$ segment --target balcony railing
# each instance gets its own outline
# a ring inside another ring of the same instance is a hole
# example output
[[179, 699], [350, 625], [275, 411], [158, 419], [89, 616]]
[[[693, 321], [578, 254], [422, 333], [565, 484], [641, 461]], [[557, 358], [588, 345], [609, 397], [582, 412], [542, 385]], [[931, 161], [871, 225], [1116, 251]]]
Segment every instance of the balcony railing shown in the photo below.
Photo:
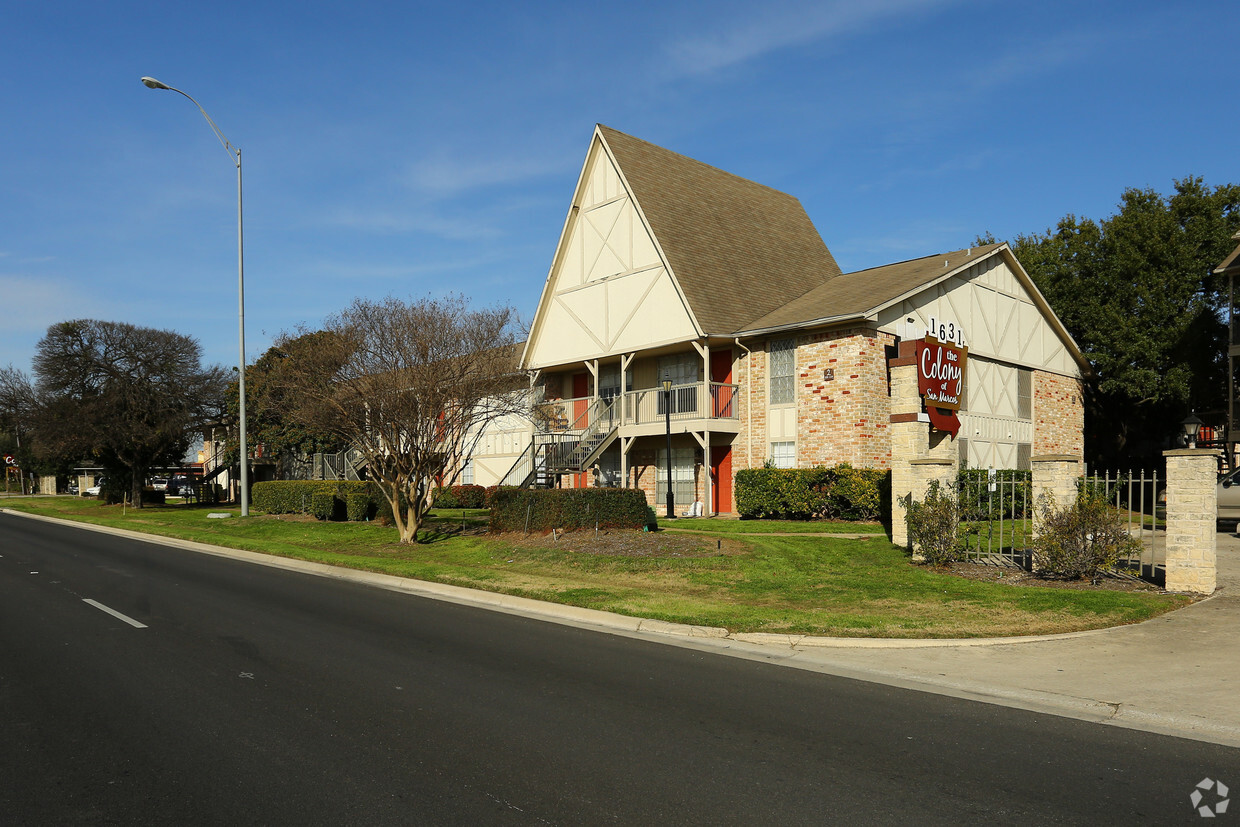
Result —
[[596, 406], [591, 398], [579, 398], [545, 401], [534, 407], [534, 421], [539, 431], [547, 432], [582, 431], [596, 426], [595, 418], [605, 420], [605, 427], [663, 424], [670, 401], [670, 419], [674, 421], [699, 420], [734, 420], [738, 419], [737, 402], [737, 385], [712, 382], [699, 382], [674, 386], [668, 399], [661, 388], [650, 388], [624, 392], [615, 397], [601, 399]]

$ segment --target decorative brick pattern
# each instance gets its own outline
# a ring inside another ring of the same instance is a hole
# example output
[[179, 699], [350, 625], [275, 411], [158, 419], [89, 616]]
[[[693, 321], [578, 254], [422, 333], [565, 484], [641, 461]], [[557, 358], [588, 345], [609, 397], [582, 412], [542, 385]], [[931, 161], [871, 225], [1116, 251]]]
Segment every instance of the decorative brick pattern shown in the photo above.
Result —
[[[861, 327], [800, 337], [797, 342], [797, 450], [799, 467], [810, 467], [848, 462], [856, 467], [891, 468], [892, 447], [890, 429], [891, 403], [886, 369], [887, 347], [894, 344], [894, 336]], [[833, 379], [823, 378], [829, 369]]]
[[1078, 379], [1043, 371], [1033, 371], [1033, 432], [1032, 455], [1068, 455], [1078, 457], [1083, 457], [1083, 434], [1084, 416], [1082, 382]]

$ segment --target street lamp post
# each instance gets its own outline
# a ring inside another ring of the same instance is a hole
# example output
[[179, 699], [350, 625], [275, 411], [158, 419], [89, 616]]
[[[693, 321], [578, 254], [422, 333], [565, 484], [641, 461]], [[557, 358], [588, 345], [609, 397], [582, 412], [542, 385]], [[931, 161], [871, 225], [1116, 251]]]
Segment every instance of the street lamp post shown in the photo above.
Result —
[[662, 381], [664, 400], [666, 432], [667, 476], [666, 499], [666, 516], [669, 520], [675, 518], [674, 509], [674, 495], [672, 481], [672, 455], [670, 421], [672, 379], [666, 376]]
[[229, 142], [207, 112], [194, 98], [183, 91], [167, 85], [151, 77], [142, 77], [141, 82], [149, 88], [177, 92], [192, 102], [200, 111], [219, 140], [234, 162], [237, 172], [237, 207], [239, 334], [239, 364], [238, 369], [239, 401], [240, 492], [242, 517], [249, 516], [249, 485], [246, 419], [245, 369], [244, 276], [242, 190], [242, 166], [240, 149]]

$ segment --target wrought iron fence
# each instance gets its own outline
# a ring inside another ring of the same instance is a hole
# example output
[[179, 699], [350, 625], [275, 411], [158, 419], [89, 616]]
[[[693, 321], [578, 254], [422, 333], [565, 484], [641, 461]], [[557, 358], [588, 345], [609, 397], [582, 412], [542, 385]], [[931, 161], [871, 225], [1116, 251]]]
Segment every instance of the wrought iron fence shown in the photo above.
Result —
[[989, 565], [1015, 566], [1030, 569], [1032, 562], [1032, 522], [1031, 475], [1029, 471], [982, 469], [962, 471], [958, 477], [959, 532], [963, 560]]
[[1082, 490], [1102, 496], [1117, 510], [1130, 535], [1140, 540], [1142, 550], [1139, 555], [1119, 560], [1116, 572], [1153, 580], [1164, 566], [1165, 560], [1162, 552], [1165, 548], [1165, 474], [1160, 477], [1158, 469], [1122, 472], [1107, 470], [1087, 473], [1080, 482]]

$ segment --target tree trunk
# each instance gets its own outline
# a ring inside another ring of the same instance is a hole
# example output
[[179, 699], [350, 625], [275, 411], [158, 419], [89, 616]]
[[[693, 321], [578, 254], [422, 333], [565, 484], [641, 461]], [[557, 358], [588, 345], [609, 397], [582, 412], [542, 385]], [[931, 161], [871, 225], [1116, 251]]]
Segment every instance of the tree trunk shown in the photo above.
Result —
[[135, 464], [131, 465], [131, 505], [135, 508], [142, 508], [142, 492], [144, 477], [144, 469]]

